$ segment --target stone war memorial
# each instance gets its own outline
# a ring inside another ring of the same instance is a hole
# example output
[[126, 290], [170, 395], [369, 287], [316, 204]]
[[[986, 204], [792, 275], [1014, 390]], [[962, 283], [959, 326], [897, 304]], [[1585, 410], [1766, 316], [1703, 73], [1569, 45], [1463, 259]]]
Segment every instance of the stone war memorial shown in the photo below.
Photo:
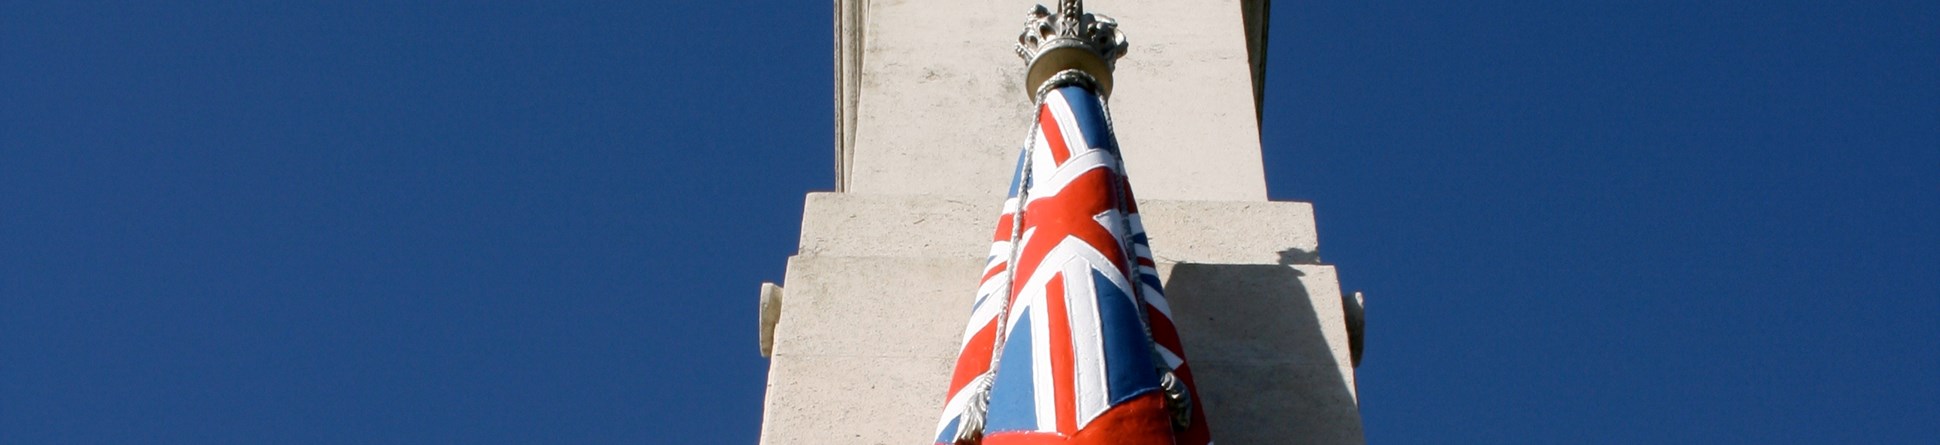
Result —
[[836, 191], [807, 194], [797, 254], [789, 258], [782, 284], [761, 284], [759, 352], [771, 358], [760, 435], [761, 444], [1363, 444], [1355, 381], [1363, 321], [1359, 296], [1342, 294], [1334, 266], [1320, 263], [1312, 204], [1268, 200], [1259, 140], [1270, 0], [1116, 0], [1039, 5], [1015, 0], [834, 0]]

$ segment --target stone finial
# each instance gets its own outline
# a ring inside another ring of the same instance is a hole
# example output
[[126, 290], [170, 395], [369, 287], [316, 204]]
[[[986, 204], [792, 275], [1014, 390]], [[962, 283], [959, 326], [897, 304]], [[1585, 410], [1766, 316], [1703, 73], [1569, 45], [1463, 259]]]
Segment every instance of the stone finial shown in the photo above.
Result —
[[1057, 14], [1053, 14], [1043, 5], [1036, 5], [1027, 16], [1027, 23], [1016, 48], [1017, 54], [1027, 62], [1027, 92], [1035, 101], [1041, 91], [1070, 82], [1091, 81], [1101, 96], [1109, 96], [1112, 84], [1112, 73], [1116, 60], [1126, 54], [1128, 46], [1127, 40], [1111, 17], [1084, 12], [1081, 0], [1061, 0]]

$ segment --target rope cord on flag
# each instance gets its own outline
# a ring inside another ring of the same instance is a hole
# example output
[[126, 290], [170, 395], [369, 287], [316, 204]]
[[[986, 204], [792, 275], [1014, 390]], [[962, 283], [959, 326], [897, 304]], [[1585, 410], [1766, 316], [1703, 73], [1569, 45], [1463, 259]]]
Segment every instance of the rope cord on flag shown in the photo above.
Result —
[[[1016, 270], [1025, 216], [1028, 207], [1033, 179], [1033, 169], [1036, 140], [1042, 129], [1036, 115], [1043, 112], [1044, 99], [1056, 87], [1079, 83], [1096, 92], [1097, 81], [1087, 74], [1073, 69], [1053, 75], [1034, 91], [1032, 124], [1023, 145], [1022, 156], [1013, 193], [1017, 204], [1013, 212], [1009, 246], [1004, 273], [1004, 285], [1000, 294], [1003, 298], [997, 317], [989, 368], [970, 383], [975, 391], [960, 419], [959, 427], [955, 442], [960, 445], [970, 445], [980, 443], [985, 420], [988, 414], [988, 404], [995, 378], [1001, 367], [1003, 354], [1007, 345], [1010, 313], [1016, 296]], [[1061, 0], [1060, 11], [1083, 7], [1080, 0]], [[1066, 34], [1076, 30], [1075, 22], [1066, 25]], [[1074, 20], [1077, 14], [1065, 14], [1065, 20]]]
[[[1152, 359], [1161, 377], [1160, 386], [1164, 392], [1175, 429], [1183, 430], [1191, 424], [1191, 409], [1190, 396], [1183, 382], [1179, 380], [1171, 366], [1159, 352], [1160, 346], [1152, 330], [1150, 316], [1144, 308], [1148, 307], [1137, 254], [1128, 202], [1131, 187], [1128, 172], [1120, 148], [1116, 146], [1114, 125], [1110, 115], [1110, 109], [1103, 96], [1097, 96], [1098, 108], [1103, 115], [1106, 131], [1114, 135], [1114, 160], [1119, 173], [1119, 181], [1112, 191], [1115, 207], [1121, 211], [1120, 226], [1123, 235], [1121, 245], [1127, 266], [1126, 279], [1130, 285], [1135, 306], [1141, 308], [1137, 313], [1150, 348]], [[1149, 250], [1149, 234], [1147, 247]]]
[[[994, 342], [989, 374], [996, 374], [1000, 367], [1002, 355], [1008, 340], [1006, 333], [1010, 311], [1014, 302], [1016, 289], [1016, 263], [1018, 259], [1025, 215], [1032, 181], [1033, 156], [1036, 147], [1034, 142], [1040, 130], [1034, 124], [1025, 143], [1016, 193], [1017, 208], [1013, 213], [1009, 252], [1005, 272], [1005, 283], [1002, 293], [1004, 299], [997, 320], [997, 329]], [[989, 389], [985, 388], [986, 396]]]
[[[1010, 310], [1014, 301], [1016, 269], [1025, 217], [1034, 180], [1033, 173], [1035, 142], [1042, 130], [1036, 118], [1042, 109], [1046, 96], [1057, 87], [1083, 82], [1086, 87], [1094, 89], [1096, 83], [1089, 75], [1077, 70], [1067, 70], [1051, 77], [1035, 91], [1033, 121], [1025, 141], [1016, 189], [1017, 208], [1013, 213], [1010, 241], [1010, 248], [1005, 273], [1004, 300], [997, 319], [997, 327], [988, 374], [995, 375], [1001, 366], [1001, 358], [1008, 341], [1007, 328]], [[984, 397], [988, 397], [989, 387], [984, 387]]]

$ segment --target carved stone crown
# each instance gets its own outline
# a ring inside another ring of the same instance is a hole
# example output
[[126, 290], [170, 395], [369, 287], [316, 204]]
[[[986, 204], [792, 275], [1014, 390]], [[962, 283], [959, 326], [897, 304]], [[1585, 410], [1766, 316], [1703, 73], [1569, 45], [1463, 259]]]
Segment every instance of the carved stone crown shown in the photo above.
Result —
[[1056, 78], [1082, 77], [1075, 74], [1059, 74], [1074, 70], [1090, 77], [1101, 96], [1109, 96], [1115, 61], [1127, 53], [1128, 43], [1114, 20], [1107, 16], [1083, 12], [1082, 0], [1060, 0], [1058, 14], [1053, 14], [1042, 5], [1035, 6], [1027, 17], [1028, 21], [1016, 48], [1017, 54], [1027, 62], [1027, 92], [1035, 101], [1038, 90], [1045, 88], [1045, 83]]

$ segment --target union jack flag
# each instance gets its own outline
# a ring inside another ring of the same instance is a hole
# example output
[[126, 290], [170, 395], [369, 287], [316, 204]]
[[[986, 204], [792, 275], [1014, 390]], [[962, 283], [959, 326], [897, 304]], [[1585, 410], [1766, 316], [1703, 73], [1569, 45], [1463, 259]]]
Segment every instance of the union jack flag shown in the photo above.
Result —
[[[1005, 201], [938, 425], [936, 444], [951, 444], [963, 432], [982, 436], [982, 444], [1120, 444], [1207, 445], [1210, 438], [1197, 392], [1168, 307], [1102, 99], [1086, 86], [1066, 86], [1048, 91], [1040, 102], [1032, 135], [1021, 152], [1009, 199]], [[1175, 379], [1172, 392], [1161, 381]]]

